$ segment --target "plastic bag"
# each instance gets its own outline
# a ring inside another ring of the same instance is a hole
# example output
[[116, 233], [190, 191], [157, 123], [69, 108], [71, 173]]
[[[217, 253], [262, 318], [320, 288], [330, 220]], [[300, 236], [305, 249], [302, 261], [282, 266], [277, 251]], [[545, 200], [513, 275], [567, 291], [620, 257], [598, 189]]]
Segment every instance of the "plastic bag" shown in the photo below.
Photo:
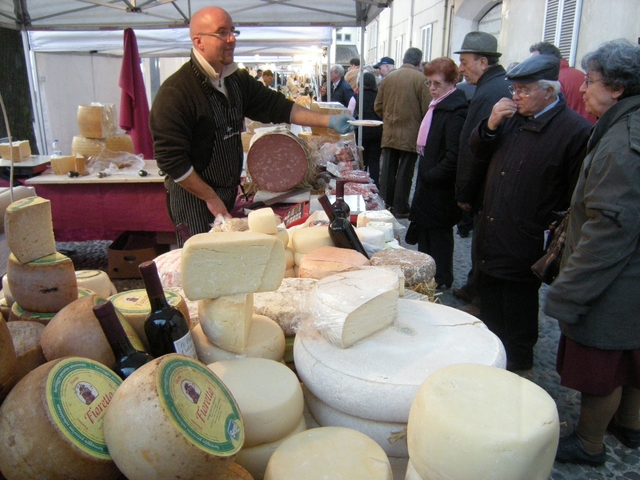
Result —
[[88, 174], [100, 174], [104, 175], [129, 174], [136, 173], [144, 169], [146, 165], [143, 156], [125, 152], [115, 152], [107, 149], [103, 149], [100, 154], [89, 157], [87, 167]]

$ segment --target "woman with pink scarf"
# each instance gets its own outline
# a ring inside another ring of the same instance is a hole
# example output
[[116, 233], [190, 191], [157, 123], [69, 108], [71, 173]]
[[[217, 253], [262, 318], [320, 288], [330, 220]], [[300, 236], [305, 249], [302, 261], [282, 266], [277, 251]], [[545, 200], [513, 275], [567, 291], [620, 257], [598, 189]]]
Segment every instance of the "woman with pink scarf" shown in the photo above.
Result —
[[426, 64], [424, 70], [433, 100], [421, 124], [417, 140], [418, 164], [418, 172], [416, 189], [412, 202], [410, 220], [417, 225], [418, 250], [432, 256], [436, 263], [436, 271], [435, 280], [439, 289], [450, 288], [453, 282], [453, 255], [454, 247], [453, 226], [460, 220], [462, 213], [454, 198], [454, 193], [460, 135], [467, 114], [468, 106], [465, 94], [456, 88], [458, 69], [454, 61], [442, 56]]

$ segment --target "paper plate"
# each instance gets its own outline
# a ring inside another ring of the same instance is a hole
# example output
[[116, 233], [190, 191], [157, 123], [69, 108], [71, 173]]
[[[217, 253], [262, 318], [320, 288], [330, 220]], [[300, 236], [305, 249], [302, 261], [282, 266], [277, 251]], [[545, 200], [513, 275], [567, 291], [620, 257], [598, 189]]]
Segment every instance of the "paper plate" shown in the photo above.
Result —
[[383, 124], [383, 121], [377, 120], [350, 120], [352, 121], [348, 121], [348, 123], [354, 126], [373, 127], [379, 126]]

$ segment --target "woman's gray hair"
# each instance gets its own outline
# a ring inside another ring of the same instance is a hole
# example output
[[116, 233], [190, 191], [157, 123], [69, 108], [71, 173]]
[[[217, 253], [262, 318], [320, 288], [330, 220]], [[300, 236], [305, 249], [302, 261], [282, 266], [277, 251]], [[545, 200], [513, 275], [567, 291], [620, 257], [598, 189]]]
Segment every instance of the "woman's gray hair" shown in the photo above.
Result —
[[631, 96], [640, 94], [640, 46], [635, 45], [624, 39], [618, 39], [601, 44], [595, 51], [588, 53], [582, 58], [581, 65], [584, 70], [597, 72], [601, 74], [603, 83], [607, 86], [614, 89], [623, 88], [624, 91], [620, 98], [621, 99]]
[[545, 79], [537, 81], [540, 88], [545, 89], [549, 88], [549, 87], [553, 88], [553, 93], [554, 95], [558, 95], [560, 93], [561, 89], [561, 84], [559, 81], [549, 80], [543, 80]]

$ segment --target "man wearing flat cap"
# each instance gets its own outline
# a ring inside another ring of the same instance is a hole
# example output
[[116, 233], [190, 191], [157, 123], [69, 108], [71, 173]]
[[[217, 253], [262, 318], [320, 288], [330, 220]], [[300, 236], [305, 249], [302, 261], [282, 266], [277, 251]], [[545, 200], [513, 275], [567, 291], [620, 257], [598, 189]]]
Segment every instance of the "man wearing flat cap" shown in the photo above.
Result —
[[584, 155], [592, 124], [568, 107], [560, 92], [558, 77], [560, 62], [555, 56], [541, 55], [528, 58], [508, 71], [506, 75], [514, 84], [510, 87], [512, 98], [503, 98], [496, 103], [491, 112], [473, 131], [470, 138], [471, 150], [480, 158], [489, 158], [483, 201], [478, 216], [476, 247], [478, 275], [477, 284], [480, 300], [480, 318], [503, 342], [507, 355], [507, 367], [510, 371], [531, 369], [533, 365], [533, 349], [538, 337], [538, 291], [541, 283], [530, 268], [544, 253], [545, 231], [555, 218], [554, 213], [567, 210]]

